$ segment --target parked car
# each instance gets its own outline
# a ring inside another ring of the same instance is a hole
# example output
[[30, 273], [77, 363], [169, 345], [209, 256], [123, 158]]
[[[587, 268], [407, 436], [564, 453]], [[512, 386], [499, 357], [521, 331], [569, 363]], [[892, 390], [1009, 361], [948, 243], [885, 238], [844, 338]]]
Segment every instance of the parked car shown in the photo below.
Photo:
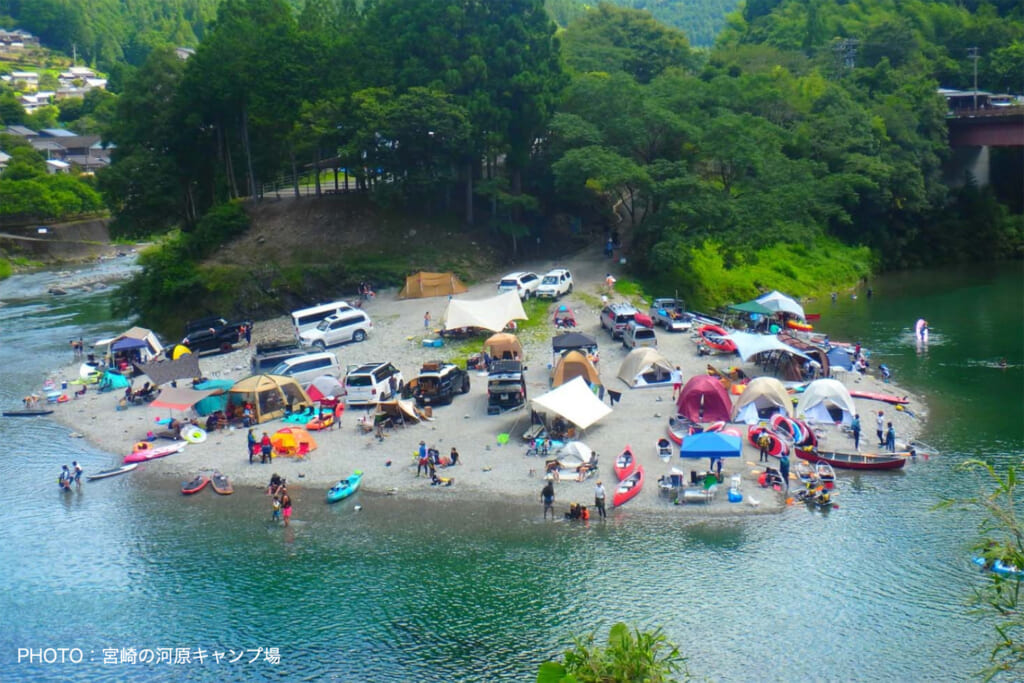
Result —
[[467, 371], [453, 364], [440, 361], [432, 361], [423, 364], [419, 376], [414, 380], [415, 384], [413, 395], [418, 405], [437, 405], [451, 403], [456, 393], [468, 393], [470, 389], [470, 377]]
[[349, 303], [342, 301], [335, 301], [298, 310], [291, 312], [292, 325], [297, 339], [302, 333], [313, 329], [328, 317], [339, 315], [353, 309]]
[[185, 328], [185, 336], [180, 343], [196, 353], [213, 350], [229, 350], [243, 338], [241, 332], [243, 325], [251, 329], [253, 322], [248, 320], [229, 322], [222, 317], [212, 316], [187, 322]]
[[541, 281], [539, 276], [533, 272], [514, 272], [508, 274], [501, 278], [497, 286], [500, 292], [516, 291], [521, 299], [525, 300], [536, 293]]
[[256, 343], [255, 352], [251, 359], [251, 369], [253, 374], [265, 373], [285, 360], [308, 353], [308, 349], [304, 347], [296, 340], [265, 343]]
[[569, 270], [562, 268], [557, 268], [549, 271], [544, 275], [537, 289], [536, 294], [537, 298], [549, 298], [556, 299], [573, 291], [573, 277]]
[[673, 298], [658, 298], [651, 304], [650, 315], [656, 325], [660, 325], [667, 331], [679, 332], [691, 330], [692, 325], [692, 315], [685, 312], [685, 305], [682, 300]]
[[306, 386], [319, 376], [329, 375], [339, 379], [341, 371], [337, 358], [333, 352], [318, 352], [316, 353], [309, 353], [284, 360], [272, 369], [269, 374], [288, 376], [293, 378], [302, 385]]
[[488, 376], [488, 414], [496, 414], [522, 406], [526, 403], [527, 395], [526, 385], [523, 373], [525, 369], [520, 361], [509, 360], [497, 360], [492, 362]]
[[647, 326], [635, 320], [628, 322], [622, 336], [622, 343], [625, 348], [632, 349], [640, 347], [648, 347], [657, 348], [657, 339], [653, 328]]
[[350, 341], [362, 342], [372, 328], [372, 320], [363, 310], [351, 309], [340, 314], [326, 318], [318, 324], [316, 328], [302, 333], [299, 338], [302, 345], [307, 347], [312, 346], [321, 349]]
[[634, 320], [638, 312], [636, 308], [630, 304], [626, 303], [610, 303], [603, 308], [600, 317], [600, 323], [601, 327], [607, 330], [613, 339], [620, 339], [628, 323]]
[[392, 364], [388, 362], [373, 362], [356, 366], [350, 366], [343, 383], [346, 391], [346, 400], [349, 405], [366, 405], [393, 398], [400, 392], [404, 384], [402, 373]]

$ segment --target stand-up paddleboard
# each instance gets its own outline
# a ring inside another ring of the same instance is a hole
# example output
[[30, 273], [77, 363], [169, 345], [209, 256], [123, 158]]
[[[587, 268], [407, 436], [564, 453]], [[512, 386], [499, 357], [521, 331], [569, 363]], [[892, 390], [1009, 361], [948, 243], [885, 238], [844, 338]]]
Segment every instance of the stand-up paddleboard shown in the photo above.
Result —
[[97, 480], [115, 476], [129, 472], [137, 468], [139, 463], [132, 463], [115, 468], [101, 471], [94, 474], [86, 476], [87, 481]]
[[210, 483], [210, 478], [203, 474], [199, 474], [192, 480], [182, 484], [181, 492], [185, 495], [192, 495], [201, 491]]
[[187, 442], [179, 442], [166, 446], [136, 451], [126, 456], [123, 462], [126, 464], [144, 462], [168, 456], [179, 452], [185, 448]]
[[229, 495], [233, 493], [233, 488], [228, 477], [220, 472], [215, 472], [212, 476], [211, 482], [213, 489], [217, 494], [224, 495]]

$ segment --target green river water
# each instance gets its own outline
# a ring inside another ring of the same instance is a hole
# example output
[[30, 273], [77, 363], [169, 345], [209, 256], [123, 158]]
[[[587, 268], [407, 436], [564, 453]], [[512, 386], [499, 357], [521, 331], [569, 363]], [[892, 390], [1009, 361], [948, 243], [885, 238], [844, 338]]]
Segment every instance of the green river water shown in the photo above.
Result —
[[[616, 621], [663, 629], [688, 657], [691, 673], [712, 680], [967, 680], [983, 667], [994, 636], [991, 624], [967, 612], [966, 600], [986, 578], [969, 561], [978, 521], [970, 512], [931, 510], [943, 497], [974, 493], [984, 480], [953, 470], [967, 456], [1018, 462], [1024, 450], [1024, 270], [1016, 263], [896, 274], [872, 281], [873, 295], [808, 304], [832, 339], [859, 341], [893, 369], [895, 380], [927, 399], [931, 418], [921, 438], [943, 453], [894, 473], [840, 474], [840, 508], [825, 515], [794, 507], [779, 515], [701, 521], [682, 514], [646, 515], [619, 510], [607, 524], [542, 523], [538, 507], [418, 505], [398, 499], [357, 494], [361, 508], [322, 505], [322, 492], [296, 489], [296, 521], [288, 530], [268, 524], [266, 499], [255, 491], [187, 499], [140, 471], [61, 496], [54, 482], [60, 464], [77, 459], [90, 471], [109, 467], [114, 458], [68, 436], [68, 430], [44, 419], [0, 421], [6, 451], [0, 459], [7, 513], [2, 528], [4, 567], [0, 605], [0, 680], [181, 680], [526, 681], [534, 679], [538, 663], [567, 647], [573, 635], [607, 628]], [[44, 293], [55, 274], [37, 273], [0, 282], [0, 404], [10, 407], [69, 357], [69, 338], [97, 338], [124, 325], [108, 319], [105, 293], [53, 298]], [[931, 323], [931, 343], [919, 350], [910, 331], [919, 316]], [[280, 661], [266, 661], [269, 647]]]

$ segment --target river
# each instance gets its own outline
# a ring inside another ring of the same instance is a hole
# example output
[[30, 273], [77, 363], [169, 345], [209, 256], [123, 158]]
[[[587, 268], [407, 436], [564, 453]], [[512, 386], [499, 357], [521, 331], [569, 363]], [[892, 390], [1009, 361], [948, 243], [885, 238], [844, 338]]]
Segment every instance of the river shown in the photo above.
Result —
[[[975, 493], [985, 480], [954, 468], [968, 456], [1006, 463], [1024, 452], [1024, 270], [1017, 263], [895, 274], [872, 281], [873, 295], [808, 304], [834, 338], [861, 342], [894, 370], [894, 379], [927, 398], [931, 419], [922, 437], [943, 453], [894, 473], [840, 474], [838, 508], [824, 515], [797, 506], [777, 515], [705, 521], [618, 511], [607, 524], [541, 523], [537, 509], [490, 506], [420, 506], [393, 498], [360, 495], [361, 512], [350, 505], [306, 505], [288, 530], [268, 524], [266, 499], [254, 491], [187, 498], [139, 473], [85, 485], [70, 495], [59, 494], [54, 480], [61, 464], [78, 459], [88, 472], [109, 467], [113, 460], [47, 419], [0, 420], [5, 452], [0, 459], [7, 513], [2, 529], [4, 568], [0, 598], [0, 667], [15, 680], [190, 680], [533, 681], [539, 662], [567, 648], [573, 636], [597, 630], [601, 638], [615, 621], [664, 630], [689, 658], [690, 672], [711, 680], [963, 680], [982, 668], [995, 635], [989, 623], [967, 612], [967, 600], [985, 579], [968, 560], [979, 519], [970, 511], [933, 511], [941, 498]], [[69, 339], [96, 339], [125, 326], [108, 318], [109, 292], [52, 297], [44, 292], [57, 276], [46, 272], [12, 277], [0, 285], [0, 367], [4, 368], [0, 405], [13, 406], [70, 357]], [[928, 318], [933, 333], [928, 347], [917, 349], [910, 330], [918, 317]]]

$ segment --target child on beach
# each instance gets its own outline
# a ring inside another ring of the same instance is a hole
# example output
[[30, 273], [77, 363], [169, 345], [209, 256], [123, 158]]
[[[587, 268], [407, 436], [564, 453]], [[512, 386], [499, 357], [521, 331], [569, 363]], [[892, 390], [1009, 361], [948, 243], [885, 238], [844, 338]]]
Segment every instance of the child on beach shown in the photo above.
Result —
[[272, 521], [280, 521], [281, 517], [281, 503], [280, 499], [278, 495], [274, 494], [272, 500]]

